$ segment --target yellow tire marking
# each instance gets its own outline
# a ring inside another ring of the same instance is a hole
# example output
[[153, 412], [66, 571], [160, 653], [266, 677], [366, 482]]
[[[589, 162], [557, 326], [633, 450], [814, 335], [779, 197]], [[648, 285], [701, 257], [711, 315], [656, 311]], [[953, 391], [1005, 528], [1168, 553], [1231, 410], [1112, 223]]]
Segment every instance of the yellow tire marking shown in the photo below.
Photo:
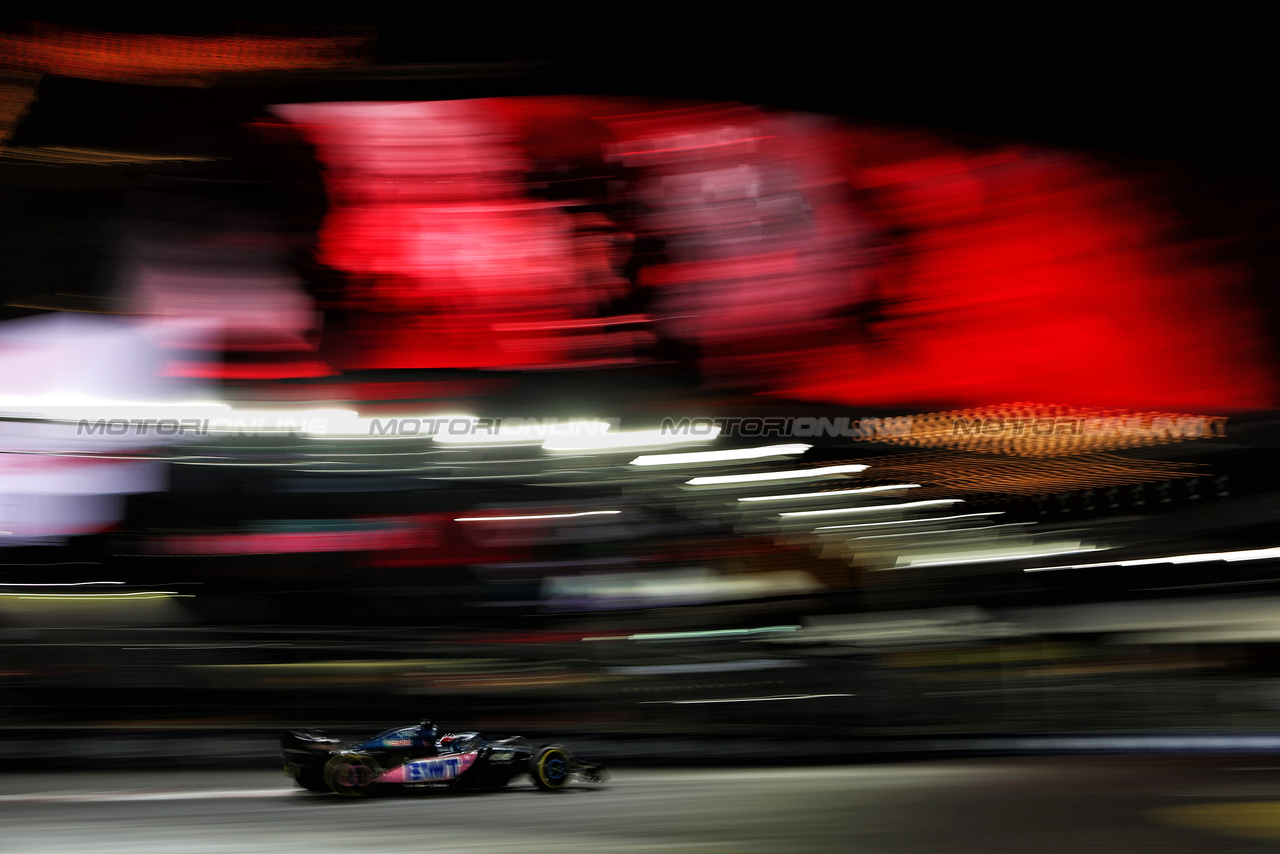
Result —
[[567, 782], [567, 776], [557, 783], [548, 779], [545, 772], [547, 763], [554, 758], [559, 757], [565, 760], [567, 767], [568, 757], [563, 751], [558, 750], [549, 751], [543, 755], [539, 763], [539, 774], [541, 778], [548, 786], [561, 787]]

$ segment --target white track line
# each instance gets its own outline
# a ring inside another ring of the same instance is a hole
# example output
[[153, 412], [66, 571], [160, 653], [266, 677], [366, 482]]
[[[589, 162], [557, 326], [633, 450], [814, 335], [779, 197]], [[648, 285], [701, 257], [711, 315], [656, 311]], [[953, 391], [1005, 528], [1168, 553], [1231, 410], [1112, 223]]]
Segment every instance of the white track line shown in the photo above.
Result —
[[189, 791], [167, 790], [150, 790], [111, 792], [52, 793], [0, 795], [0, 803], [31, 803], [151, 801], [216, 799], [255, 798], [300, 794], [301, 790], [277, 787], [270, 789], [222, 790], [193, 790]]

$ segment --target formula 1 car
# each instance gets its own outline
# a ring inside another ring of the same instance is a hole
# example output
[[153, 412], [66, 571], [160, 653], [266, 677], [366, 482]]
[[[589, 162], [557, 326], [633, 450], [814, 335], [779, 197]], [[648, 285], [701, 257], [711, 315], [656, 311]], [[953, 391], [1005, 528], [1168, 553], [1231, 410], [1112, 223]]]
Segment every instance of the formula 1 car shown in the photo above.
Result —
[[536, 747], [520, 736], [491, 740], [476, 732], [460, 732], [441, 735], [429, 720], [416, 725], [389, 730], [362, 741], [347, 744], [318, 730], [288, 730], [281, 740], [281, 752], [285, 773], [307, 790], [360, 798], [394, 785], [410, 788], [485, 790], [500, 788], [527, 773], [536, 787], [544, 791], [559, 791], [574, 781], [600, 783], [608, 777], [602, 764], [579, 761], [561, 744], [547, 744]]

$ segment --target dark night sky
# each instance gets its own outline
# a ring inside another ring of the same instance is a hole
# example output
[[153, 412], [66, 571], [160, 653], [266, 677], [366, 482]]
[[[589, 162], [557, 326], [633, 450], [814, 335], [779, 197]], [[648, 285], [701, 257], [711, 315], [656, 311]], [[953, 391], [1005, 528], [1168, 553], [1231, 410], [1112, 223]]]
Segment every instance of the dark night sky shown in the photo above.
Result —
[[732, 98], [799, 108], [821, 108], [862, 117], [1196, 161], [1232, 172], [1274, 166], [1277, 140], [1267, 92], [1271, 75], [1262, 22], [1245, 18], [1197, 20], [1091, 18], [1027, 12], [1026, 16], [984, 19], [919, 12], [859, 11], [837, 15], [767, 13], [680, 16], [659, 7], [608, 7], [570, 12], [547, 7], [534, 11], [398, 6], [361, 3], [335, 12], [263, 15], [263, 8], [221, 4], [193, 13], [171, 9], [132, 18], [106, 14], [41, 12], [43, 20], [109, 30], [182, 33], [226, 32], [244, 19], [266, 24], [371, 25], [378, 27], [378, 64], [574, 60], [578, 63], [565, 82], [574, 88]]

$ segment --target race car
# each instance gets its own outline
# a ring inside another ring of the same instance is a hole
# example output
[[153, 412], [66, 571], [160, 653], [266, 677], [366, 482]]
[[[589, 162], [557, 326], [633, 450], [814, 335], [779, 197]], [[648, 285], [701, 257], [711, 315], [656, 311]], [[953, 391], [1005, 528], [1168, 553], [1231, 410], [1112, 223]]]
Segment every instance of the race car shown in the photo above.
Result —
[[432, 722], [426, 719], [419, 724], [388, 730], [365, 740], [347, 743], [318, 730], [288, 730], [281, 739], [281, 752], [285, 773], [306, 790], [352, 797], [364, 797], [394, 786], [429, 789], [498, 789], [526, 773], [542, 791], [559, 791], [573, 782], [600, 783], [608, 776], [603, 764], [579, 761], [561, 744], [546, 744], [536, 747], [520, 735], [492, 740], [477, 732], [459, 732], [440, 735]]

